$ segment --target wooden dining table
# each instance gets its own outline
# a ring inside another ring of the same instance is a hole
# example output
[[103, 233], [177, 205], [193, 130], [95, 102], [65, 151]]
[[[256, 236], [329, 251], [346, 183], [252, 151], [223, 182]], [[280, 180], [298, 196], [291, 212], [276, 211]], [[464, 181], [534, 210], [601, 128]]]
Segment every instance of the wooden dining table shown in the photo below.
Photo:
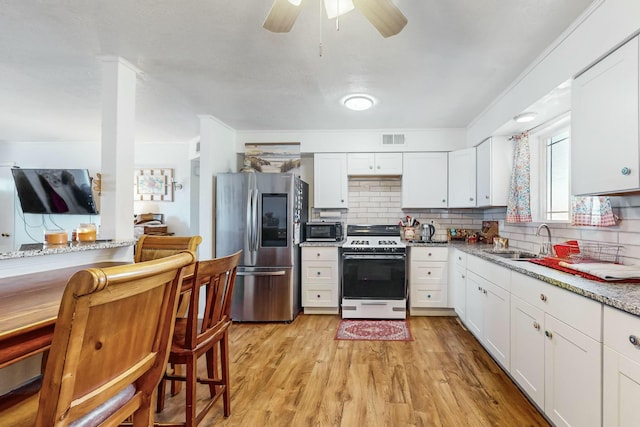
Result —
[[63, 293], [67, 282], [75, 272], [88, 268], [95, 267], [101, 268], [126, 264], [126, 262], [102, 262], [28, 274], [0, 279], [0, 368], [4, 367], [49, 349]]

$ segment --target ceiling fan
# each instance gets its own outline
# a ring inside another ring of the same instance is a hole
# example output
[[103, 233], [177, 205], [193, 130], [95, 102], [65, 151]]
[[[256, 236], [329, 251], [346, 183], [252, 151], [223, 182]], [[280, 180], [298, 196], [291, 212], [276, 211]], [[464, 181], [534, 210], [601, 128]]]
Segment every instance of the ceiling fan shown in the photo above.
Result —
[[[393, 4], [392, 0], [324, 0], [325, 10], [330, 19], [347, 12], [354, 8], [364, 15], [369, 22], [386, 38], [397, 34], [404, 28], [407, 23], [407, 19], [397, 7]], [[302, 8], [302, 4], [303, 0], [275, 0], [264, 22], [263, 27], [268, 30], [274, 32], [289, 32], [292, 27]]]

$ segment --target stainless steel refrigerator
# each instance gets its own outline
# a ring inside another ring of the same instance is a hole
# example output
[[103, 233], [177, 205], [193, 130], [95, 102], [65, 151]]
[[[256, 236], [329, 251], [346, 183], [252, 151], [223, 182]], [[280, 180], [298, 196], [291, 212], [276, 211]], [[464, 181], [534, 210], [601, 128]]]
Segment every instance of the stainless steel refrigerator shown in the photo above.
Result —
[[300, 311], [300, 248], [301, 226], [307, 219], [308, 184], [295, 175], [287, 173], [220, 173], [216, 180], [216, 256], [225, 256], [242, 249], [243, 253], [237, 275], [232, 303], [231, 316], [234, 321], [254, 321], [258, 322], [279, 321], [293, 321]]

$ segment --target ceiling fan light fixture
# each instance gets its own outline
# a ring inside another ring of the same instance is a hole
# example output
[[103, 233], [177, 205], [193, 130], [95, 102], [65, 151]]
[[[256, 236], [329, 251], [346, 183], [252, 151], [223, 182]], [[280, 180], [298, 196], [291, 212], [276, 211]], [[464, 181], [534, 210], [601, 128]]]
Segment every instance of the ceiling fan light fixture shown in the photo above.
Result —
[[[327, 16], [330, 19], [332, 19], [347, 13], [355, 8], [353, 4], [352, 0], [324, 0], [324, 5]], [[290, 2], [297, 0], [289, 0]]]
[[517, 122], [520, 123], [525, 123], [533, 121], [537, 116], [537, 113], [533, 112], [525, 112], [515, 116], [513, 119]]
[[368, 95], [362, 94], [355, 94], [347, 96], [343, 99], [343, 103], [345, 107], [351, 110], [358, 111], [363, 111], [368, 109], [372, 107], [375, 103], [374, 99]]

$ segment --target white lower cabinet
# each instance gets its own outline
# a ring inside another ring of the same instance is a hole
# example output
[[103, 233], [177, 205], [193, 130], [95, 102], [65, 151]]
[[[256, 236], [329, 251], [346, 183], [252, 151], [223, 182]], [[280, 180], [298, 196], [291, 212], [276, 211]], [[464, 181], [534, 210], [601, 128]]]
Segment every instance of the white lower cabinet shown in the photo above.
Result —
[[608, 427], [612, 426], [623, 427], [640, 426], [640, 410], [638, 406], [640, 402], [640, 318], [610, 307], [604, 307], [604, 345], [603, 368], [603, 426]]
[[508, 291], [490, 282], [472, 271], [468, 267], [466, 277], [466, 302], [467, 326], [499, 364], [508, 371], [510, 364], [510, 333], [509, 329], [510, 305], [510, 296]]
[[452, 270], [450, 284], [453, 288], [453, 303], [455, 312], [463, 323], [466, 322], [466, 254], [460, 250], [454, 249], [450, 260], [451, 272]]
[[594, 301], [545, 283], [539, 280], [513, 272], [511, 286], [511, 374], [514, 379], [556, 426], [600, 426], [602, 418], [602, 378], [601, 374], [602, 360], [601, 344], [602, 328], [602, 305]]
[[449, 250], [445, 247], [409, 247], [409, 299], [410, 315], [428, 314], [426, 309], [435, 308], [443, 308], [447, 307], [447, 302], [448, 254]]
[[301, 269], [302, 273], [301, 282], [301, 293], [302, 305], [306, 314], [337, 314], [339, 311], [339, 301], [340, 297], [339, 292], [339, 276], [338, 247], [303, 247], [301, 250], [302, 260]]

